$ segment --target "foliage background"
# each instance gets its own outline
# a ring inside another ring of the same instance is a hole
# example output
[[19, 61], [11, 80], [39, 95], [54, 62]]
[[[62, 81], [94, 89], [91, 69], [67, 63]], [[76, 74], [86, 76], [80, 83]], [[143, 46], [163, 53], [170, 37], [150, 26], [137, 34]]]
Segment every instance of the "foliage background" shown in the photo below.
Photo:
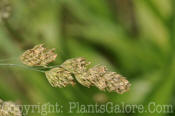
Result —
[[[132, 84], [130, 91], [122, 95], [114, 93], [102, 92], [94, 87], [86, 88], [78, 84], [72, 88], [71, 86], [64, 88], [52, 88], [43, 74], [15, 66], [0, 66], [0, 98], [6, 100], [11, 100], [16, 101], [21, 104], [34, 104], [38, 103], [43, 104], [49, 102], [54, 104], [56, 102], [64, 106], [65, 112], [69, 109], [68, 101], [76, 101], [81, 103], [79, 104], [92, 104], [96, 102], [94, 99], [94, 95], [101, 93], [106, 95], [108, 101], [118, 104], [122, 102], [133, 104], [147, 104], [151, 101], [154, 101], [159, 104], [175, 104], [175, 91], [174, 87], [175, 79], [175, 56], [174, 52], [175, 48], [175, 12], [174, 8], [175, 4], [175, 0], [10, 0], [12, 7], [12, 16], [7, 20], [0, 24], [0, 55], [1, 63], [18, 63], [19, 61], [15, 59], [25, 50], [31, 48], [36, 44], [43, 43], [50, 48], [56, 48], [59, 55], [55, 64], [59, 64], [68, 58], [84, 56], [94, 64], [101, 64], [105, 65], [112, 70], [124, 75]], [[52, 113], [48, 116], [55, 116], [59, 115], [66, 116], [70, 115], [75, 116], [89, 116], [107, 115], [114, 116], [117, 114], [71, 114], [67, 113], [57, 114]], [[137, 113], [133, 114], [123, 113], [116, 115], [123, 116], [131, 115], [158, 116], [175, 115], [162, 113], [152, 114], [147, 113], [139, 114]], [[41, 114], [37, 114], [30, 113], [29, 116], [38, 116]]]

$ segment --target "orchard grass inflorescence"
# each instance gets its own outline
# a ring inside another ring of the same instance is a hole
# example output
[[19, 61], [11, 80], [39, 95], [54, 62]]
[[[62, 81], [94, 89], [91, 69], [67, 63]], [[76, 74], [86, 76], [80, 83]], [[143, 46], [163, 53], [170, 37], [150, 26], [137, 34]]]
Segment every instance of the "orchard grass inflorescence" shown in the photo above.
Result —
[[[111, 92], [113, 91], [118, 93], [121, 94], [129, 90], [131, 84], [126, 79], [126, 78], [114, 72], [109, 71], [105, 66], [99, 65], [92, 67], [92, 68], [88, 66], [92, 63], [86, 61], [86, 59], [82, 57], [77, 57], [79, 58], [75, 58], [69, 59], [64, 62], [59, 66], [55, 67], [51, 67], [51, 69], [43, 72], [45, 73], [47, 79], [51, 85], [52, 86], [62, 88], [60, 87], [65, 87], [68, 85], [73, 85], [77, 82], [86, 87], [95, 86], [101, 90], [105, 90]], [[46, 68], [49, 67], [48, 64], [56, 60], [57, 55], [58, 54], [54, 53], [55, 48], [50, 50], [48, 49], [43, 47], [43, 43], [38, 45], [34, 46], [34, 48], [28, 50], [23, 53], [20, 58], [22, 63], [28, 66], [42, 66]]]

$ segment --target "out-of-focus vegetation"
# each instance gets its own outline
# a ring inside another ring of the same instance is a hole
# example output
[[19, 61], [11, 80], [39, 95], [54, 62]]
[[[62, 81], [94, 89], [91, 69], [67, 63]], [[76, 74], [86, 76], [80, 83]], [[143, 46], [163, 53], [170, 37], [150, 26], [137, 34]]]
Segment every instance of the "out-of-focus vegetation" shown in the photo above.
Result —
[[[93, 104], [100, 99], [99, 95], [106, 96], [101, 98], [105, 103], [109, 101], [115, 104], [119, 104], [122, 102], [130, 104], [144, 104], [145, 106], [152, 101], [154, 101], [158, 104], [175, 104], [175, 91], [174, 87], [175, 79], [175, 0], [9, 0], [12, 7], [11, 17], [7, 20], [1, 21], [0, 28], [0, 98], [4, 100], [9, 100], [16, 101], [20, 104], [44, 104], [48, 102], [52, 104], [57, 103], [64, 106], [64, 113], [55, 114], [57, 113], [48, 114], [48, 116], [69, 116], [96, 116], [100, 115], [121, 116], [129, 115], [160, 116], [166, 116], [174, 114], [160, 113], [146, 113], [138, 114], [140, 113], [128, 114], [129, 113], [110, 114], [106, 113], [100, 114], [76, 114], [68, 113], [70, 101], [76, 101], [82, 104]], [[3, 66], [1, 64], [8, 63], [19, 64], [18, 58], [24, 50], [31, 48], [35, 45], [43, 42], [48, 47], [57, 49], [58, 56], [57, 60], [53, 65], [59, 64], [69, 58], [82, 56], [85, 57], [94, 64], [102, 64], [126, 77], [132, 84], [130, 91], [122, 95], [115, 93], [103, 92], [95, 88], [96, 87], [87, 88], [77, 84], [73, 87], [70, 86], [65, 88], [52, 88], [46, 79], [44, 74], [30, 70], [25, 69], [15, 66]], [[29, 112], [28, 116], [39, 116], [42, 114]]]

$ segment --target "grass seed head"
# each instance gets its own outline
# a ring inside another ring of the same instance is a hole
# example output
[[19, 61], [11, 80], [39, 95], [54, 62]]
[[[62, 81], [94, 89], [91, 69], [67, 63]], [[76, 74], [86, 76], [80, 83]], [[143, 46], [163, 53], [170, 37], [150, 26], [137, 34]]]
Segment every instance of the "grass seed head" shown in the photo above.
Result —
[[81, 57], [77, 58], [74, 58], [66, 60], [61, 66], [62, 67], [70, 72], [74, 74], [80, 74], [86, 72], [88, 68], [88, 66], [90, 63], [91, 62], [87, 62], [85, 58]]
[[107, 91], [112, 92], [110, 91], [114, 91], [120, 94], [121, 94], [129, 90], [130, 85], [131, 85], [128, 81], [127, 79], [126, 81], [126, 78], [122, 76], [121, 75], [114, 72], [107, 72], [104, 76], [104, 77], [106, 81], [106, 84], [107, 88], [106, 86]]
[[[65, 87], [68, 85], [73, 85], [75, 84], [73, 75], [74, 75], [76, 80], [81, 84], [86, 87], [95, 86], [101, 90], [105, 90], [110, 91], [108, 92], [114, 91], [121, 94], [129, 90], [130, 84], [124, 77], [114, 72], [112, 72], [108, 71], [106, 67], [101, 65], [98, 65], [91, 68], [89, 68], [90, 62], [86, 61], [86, 59], [82, 57], [77, 57], [79, 58], [74, 58], [66, 60], [60, 67], [53, 68], [50, 70], [45, 72], [46, 77], [51, 85], [54, 87]], [[48, 50], [49, 49], [43, 47], [43, 44], [39, 44], [41, 45], [36, 45], [35, 47], [24, 52], [21, 57], [21, 61], [25, 64], [29, 66], [47, 66], [50, 62], [54, 61], [57, 55], [57, 54], [54, 53], [54, 49]]]
[[88, 87], [93, 86], [95, 86], [101, 90], [106, 90], [110, 92], [114, 91], [120, 94], [121, 94], [129, 90], [130, 84], [124, 77], [114, 72], [110, 72], [105, 66], [99, 65], [95, 66], [91, 68], [88, 68], [89, 62], [87, 62], [85, 58], [79, 57], [81, 58], [75, 58], [66, 60], [61, 66], [62, 67], [71, 73], [74, 74], [75, 78], [78, 82], [84, 86]]
[[5, 102], [4, 103], [1, 99], [0, 104], [0, 116], [22, 116], [22, 114], [19, 107], [12, 102], [9, 101]]
[[84, 73], [78, 73], [74, 74], [77, 81], [82, 85], [88, 87], [92, 86], [92, 83], [90, 81], [89, 76], [87, 72], [82, 72]]
[[101, 90], [106, 90], [110, 92], [114, 91], [120, 94], [121, 94], [129, 90], [130, 84], [124, 77], [114, 72], [112, 72], [108, 71], [106, 67], [101, 65], [98, 65], [88, 69], [88, 71], [81, 73], [79, 73], [75, 74], [75, 77], [78, 82], [84, 86], [88, 87], [93, 86], [95, 86]]
[[58, 68], [54, 68], [50, 70], [45, 72], [46, 76], [46, 77], [51, 85], [54, 87], [61, 87], [59, 88], [63, 87], [66, 87], [68, 85], [74, 85], [75, 83], [74, 84], [74, 79], [71, 74], [71, 73], [67, 71], [63, 68], [57, 67]]
[[34, 46], [34, 48], [28, 50], [23, 53], [20, 58], [23, 63], [29, 66], [46, 66], [51, 62], [52, 62], [56, 59], [57, 55], [58, 54], [54, 53], [55, 49], [48, 49], [43, 47], [43, 44], [39, 44], [39, 45]]
[[105, 90], [106, 86], [106, 81], [104, 77], [103, 79], [104, 74], [107, 72], [107, 68], [104, 66], [99, 65], [95, 66], [89, 69], [87, 73], [88, 73], [88, 77], [91, 83], [97, 87], [101, 90]]

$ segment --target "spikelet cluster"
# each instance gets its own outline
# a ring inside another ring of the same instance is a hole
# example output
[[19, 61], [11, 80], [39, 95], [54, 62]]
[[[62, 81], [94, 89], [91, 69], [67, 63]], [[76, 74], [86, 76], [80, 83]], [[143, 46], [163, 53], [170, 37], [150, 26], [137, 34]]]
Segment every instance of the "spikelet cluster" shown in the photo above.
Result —
[[0, 116], [22, 116], [22, 114], [19, 107], [14, 104], [13, 102], [9, 101], [4, 101], [0, 100]]
[[50, 49], [50, 50], [46, 48], [43, 47], [43, 44], [38, 45], [34, 46], [34, 48], [28, 50], [23, 53], [20, 58], [23, 63], [29, 66], [46, 66], [51, 62], [52, 62], [56, 59], [57, 55], [57, 54], [54, 53], [55, 49]]
[[88, 67], [89, 64], [90, 66], [90, 62], [87, 62], [85, 58], [81, 57], [77, 58], [74, 58], [67, 60], [62, 64], [61, 63], [61, 67], [62, 67], [67, 70], [74, 74], [79, 74], [87, 71]]
[[68, 71], [75, 75], [77, 81], [81, 84], [87, 87], [90, 87], [91, 83], [90, 83], [88, 78], [87, 77], [87, 73], [86, 73], [88, 69], [88, 65], [90, 65], [90, 62], [87, 62], [85, 58], [81, 57], [77, 58], [74, 58], [66, 60], [62, 65], [61, 63], [61, 67], [62, 67]]
[[46, 76], [46, 77], [51, 85], [54, 87], [58, 87], [62, 88], [60, 87], [65, 87], [70, 84], [73, 85], [74, 85], [74, 79], [71, 74], [71, 73], [67, 71], [63, 68], [59, 67], [55, 67], [57, 68], [54, 68], [49, 71], [47, 71], [45, 72]]
[[4, 19], [6, 19], [10, 17], [11, 13], [11, 5], [9, 1], [10, 0], [0, 0], [0, 22]]
[[[86, 60], [85, 58], [81, 57], [77, 58], [68, 59], [60, 65], [60, 67], [51, 68], [50, 70], [46, 71], [45, 72], [46, 77], [50, 84], [54, 87], [65, 87], [68, 85], [74, 85], [76, 81], [82, 85], [87, 87], [94, 86], [95, 86], [101, 90], [106, 91], [104, 90], [111, 92], [113, 91], [121, 94], [129, 90], [130, 84], [126, 79], [126, 78], [114, 72], [109, 71], [105, 66], [99, 65], [93, 67], [89, 67], [91, 63]], [[29, 66], [43, 66], [47, 67], [48, 63], [49, 63], [55, 60], [57, 54], [54, 53], [54, 49], [49, 50], [43, 47], [43, 44], [39, 44], [41, 45], [36, 45], [34, 48], [30, 49], [23, 53], [21, 57], [21, 61], [25, 64]]]
[[89, 69], [87, 73], [88, 75], [88, 79], [89, 77], [90, 81], [92, 84], [93, 85], [97, 86], [100, 90], [105, 90], [106, 86], [106, 81], [104, 76], [107, 71], [107, 68], [105, 66], [97, 65], [99, 66], [95, 66]]
[[94, 86], [95, 86], [101, 90], [106, 90], [110, 92], [114, 91], [121, 94], [129, 90], [130, 84], [126, 79], [125, 77], [121, 76], [121, 75], [114, 72], [108, 71], [108, 70], [105, 66], [99, 65], [95, 66], [91, 68], [88, 68], [88, 65], [91, 63], [84, 60], [86, 59], [81, 57], [79, 58], [70, 59], [64, 62], [61, 66], [62, 67], [74, 74], [77, 81], [81, 84], [87, 87]]

